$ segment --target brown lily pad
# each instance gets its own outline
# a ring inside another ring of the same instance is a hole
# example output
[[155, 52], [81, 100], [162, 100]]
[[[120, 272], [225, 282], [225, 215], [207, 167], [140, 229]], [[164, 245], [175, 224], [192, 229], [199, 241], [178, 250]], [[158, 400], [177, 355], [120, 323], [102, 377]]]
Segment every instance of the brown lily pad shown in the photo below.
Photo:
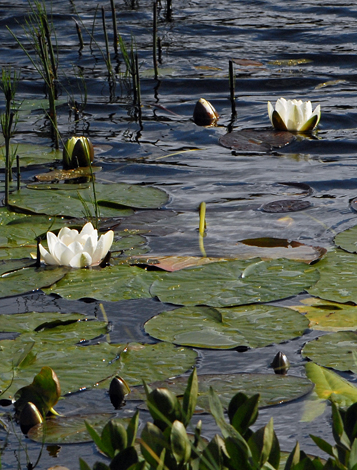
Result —
[[[71, 169], [67, 170], [61, 169], [54, 170], [46, 173], [42, 173], [35, 176], [36, 180], [42, 182], [63, 181], [70, 180], [85, 177], [91, 177], [91, 171], [89, 167], [81, 167], [79, 168]], [[96, 167], [92, 166], [92, 172], [95, 173], [101, 171], [102, 167]]]
[[243, 130], [230, 132], [220, 137], [219, 141], [222, 146], [241, 152], [264, 153], [272, 151], [275, 148], [281, 148], [291, 143], [296, 137], [291, 133], [287, 131], [266, 130], [244, 129]]
[[310, 207], [311, 203], [306, 200], [293, 199], [291, 200], [281, 200], [272, 202], [262, 205], [260, 209], [265, 212], [273, 213], [294, 212], [304, 210]]

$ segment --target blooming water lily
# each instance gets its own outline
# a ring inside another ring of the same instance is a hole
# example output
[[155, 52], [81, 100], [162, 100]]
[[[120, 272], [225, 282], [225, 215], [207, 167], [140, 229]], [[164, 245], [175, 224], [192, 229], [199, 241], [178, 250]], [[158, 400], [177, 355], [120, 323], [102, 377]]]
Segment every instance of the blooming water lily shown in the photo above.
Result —
[[65, 227], [61, 229], [57, 236], [51, 232], [47, 232], [47, 236], [48, 252], [40, 243], [39, 247], [42, 259], [46, 264], [51, 265], [68, 266], [76, 268], [80, 268], [99, 264], [109, 251], [113, 242], [114, 232], [110, 230], [98, 239], [98, 232], [91, 223], [87, 223], [82, 229], [80, 233], [76, 230]]
[[313, 130], [319, 122], [321, 116], [320, 105], [317, 106], [313, 112], [312, 109], [311, 101], [304, 102], [300, 100], [285, 100], [283, 97], [277, 100], [275, 107], [275, 111], [272, 104], [268, 101], [268, 112], [270, 120], [275, 129], [280, 130], [305, 132]]

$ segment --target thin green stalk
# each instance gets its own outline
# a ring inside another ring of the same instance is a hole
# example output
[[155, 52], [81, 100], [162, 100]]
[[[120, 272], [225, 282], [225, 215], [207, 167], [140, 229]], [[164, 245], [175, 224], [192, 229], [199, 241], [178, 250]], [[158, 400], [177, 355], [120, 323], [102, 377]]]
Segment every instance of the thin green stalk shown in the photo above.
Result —
[[205, 219], [206, 213], [206, 206], [205, 202], [202, 202], [199, 207], [199, 246], [203, 257], [206, 257], [206, 251], [205, 253], [204, 243], [203, 239], [205, 235], [206, 221], [206, 217]]
[[108, 38], [106, 26], [105, 17], [105, 12], [104, 7], [101, 8], [102, 14], [102, 21], [104, 37], [105, 41], [106, 51], [106, 63], [109, 77], [111, 77], [113, 75], [111, 62], [110, 55]]
[[154, 76], [156, 80], [158, 77], [158, 71], [157, 50], [157, 1], [155, 0], [153, 4], [153, 56]]
[[115, 54], [118, 54], [118, 34], [117, 29], [116, 12], [114, 0], [110, 0], [111, 6], [112, 17], [113, 27], [113, 43]]
[[17, 189], [19, 192], [20, 188], [21, 177], [20, 168], [20, 162], [19, 155], [16, 155], [16, 159], [17, 175]]
[[80, 45], [79, 52], [81, 52], [83, 50], [84, 46], [83, 38], [82, 34], [81, 29], [77, 21], [74, 19], [76, 27], [76, 29]]

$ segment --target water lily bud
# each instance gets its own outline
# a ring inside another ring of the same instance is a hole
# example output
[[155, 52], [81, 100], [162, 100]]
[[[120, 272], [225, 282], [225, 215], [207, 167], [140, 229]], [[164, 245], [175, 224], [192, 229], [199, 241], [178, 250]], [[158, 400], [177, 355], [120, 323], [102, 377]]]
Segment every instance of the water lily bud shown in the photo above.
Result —
[[117, 422], [111, 419], [104, 427], [102, 431], [101, 436], [102, 441], [109, 441], [114, 451], [118, 450], [119, 452], [123, 450], [127, 447], [127, 434], [126, 430], [122, 424]]
[[277, 374], [285, 375], [290, 367], [290, 363], [286, 355], [283, 353], [279, 351], [274, 358], [271, 364], [271, 367], [275, 370], [273, 371]]
[[88, 138], [83, 136], [79, 137], [74, 136], [67, 140], [63, 150], [63, 165], [65, 169], [69, 169], [81, 167], [88, 167], [94, 158], [94, 150], [93, 146], [91, 142]]
[[181, 421], [175, 420], [172, 425], [170, 438], [171, 448], [173, 454], [177, 464], [181, 466], [189, 461], [191, 454], [191, 444], [186, 431], [185, 427]]
[[125, 380], [120, 377], [114, 377], [111, 382], [110, 384], [109, 391], [109, 395], [111, 402], [116, 410], [117, 409], [118, 409], [123, 402], [126, 395], [130, 393], [130, 389]]
[[21, 412], [19, 418], [19, 422], [21, 430], [26, 435], [30, 429], [34, 426], [38, 424], [44, 422], [41, 414], [37, 407], [31, 402], [26, 403]]
[[148, 395], [147, 404], [150, 413], [154, 420], [155, 425], [159, 427], [161, 430], [165, 430], [168, 424], [167, 421], [173, 423], [176, 419], [181, 420], [181, 408], [176, 395], [171, 392], [165, 388], [157, 388]]
[[200, 98], [198, 102], [196, 103], [193, 114], [193, 119], [196, 124], [202, 126], [208, 126], [214, 123], [219, 117], [217, 112], [210, 102], [204, 99], [205, 98]]
[[313, 130], [318, 125], [321, 116], [320, 105], [317, 106], [313, 112], [312, 109], [311, 101], [304, 102], [300, 100], [285, 100], [283, 97], [277, 100], [275, 107], [275, 111], [272, 104], [268, 101], [268, 112], [270, 120], [275, 129], [285, 131], [289, 131], [308, 132]]

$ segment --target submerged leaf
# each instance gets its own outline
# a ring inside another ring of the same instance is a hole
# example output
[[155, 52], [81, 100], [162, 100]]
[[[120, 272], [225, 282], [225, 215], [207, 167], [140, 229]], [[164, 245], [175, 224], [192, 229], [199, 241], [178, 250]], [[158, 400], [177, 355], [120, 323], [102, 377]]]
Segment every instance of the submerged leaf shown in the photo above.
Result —
[[275, 148], [281, 148], [293, 142], [296, 138], [293, 134], [284, 130], [283, 131], [269, 130], [244, 129], [239, 131], [234, 131], [221, 136], [219, 140], [220, 144], [233, 150], [240, 152], [264, 153], [272, 151]]

